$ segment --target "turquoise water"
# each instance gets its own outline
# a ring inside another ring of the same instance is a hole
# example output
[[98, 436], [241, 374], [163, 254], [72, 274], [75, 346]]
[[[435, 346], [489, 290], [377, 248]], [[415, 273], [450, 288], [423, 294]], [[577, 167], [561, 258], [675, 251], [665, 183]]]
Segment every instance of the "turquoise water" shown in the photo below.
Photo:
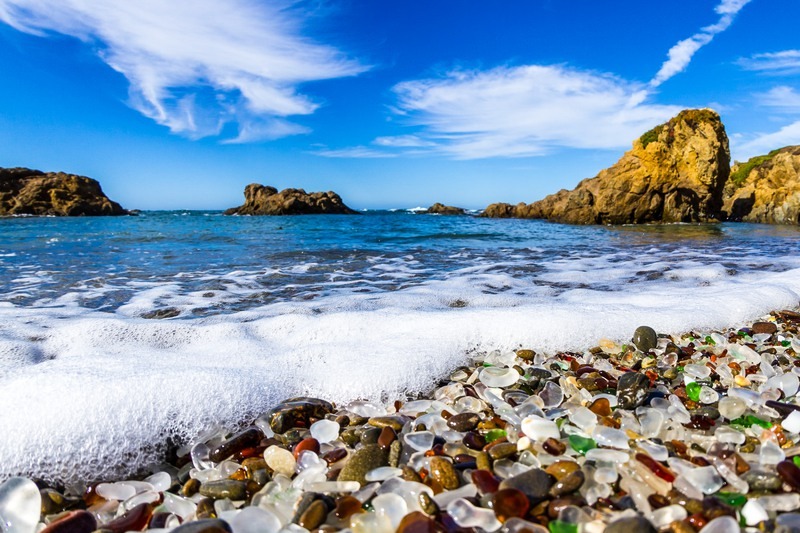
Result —
[[388, 400], [431, 390], [437, 380], [481, 350], [508, 350], [523, 346], [544, 352], [588, 349], [604, 337], [626, 342], [637, 325], [648, 324], [665, 334], [738, 325], [778, 308], [797, 306], [800, 299], [800, 228], [738, 224], [623, 227], [574, 227], [535, 221], [432, 216], [398, 212], [368, 212], [359, 216], [226, 217], [217, 212], [146, 212], [135, 218], [0, 218], [0, 426], [11, 430], [0, 441], [0, 477], [18, 473], [69, 481], [118, 476], [156, 460], [167, 439], [189, 440], [213, 426], [231, 427], [288, 397], [313, 394], [339, 403], [359, 399]]

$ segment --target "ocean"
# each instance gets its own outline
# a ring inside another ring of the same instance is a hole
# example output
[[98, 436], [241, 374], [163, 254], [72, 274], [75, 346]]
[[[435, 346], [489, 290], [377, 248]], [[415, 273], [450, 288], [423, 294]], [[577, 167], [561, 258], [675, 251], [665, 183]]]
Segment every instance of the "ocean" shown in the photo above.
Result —
[[227, 217], [218, 212], [145, 212], [133, 218], [0, 218], [0, 428], [0, 477], [19, 474], [71, 483], [128, 474], [159, 460], [167, 441], [185, 442], [213, 427], [234, 428], [286, 398], [309, 394], [341, 403], [359, 399], [385, 401], [424, 393], [477, 352], [525, 347], [543, 352], [587, 350], [604, 338], [626, 342], [639, 324], [667, 334], [740, 325], [774, 309], [796, 307], [800, 299], [800, 228], [743, 224], [576, 227], [537, 221], [434, 216], [400, 210], [366, 212], [359, 216]]

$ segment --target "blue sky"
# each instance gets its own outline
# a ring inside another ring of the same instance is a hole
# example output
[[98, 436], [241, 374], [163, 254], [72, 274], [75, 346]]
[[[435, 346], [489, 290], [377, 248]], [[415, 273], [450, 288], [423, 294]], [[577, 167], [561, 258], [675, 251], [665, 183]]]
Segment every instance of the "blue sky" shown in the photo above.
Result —
[[270, 0], [196, 0], [188, 2], [149, 0], [0, 0], [0, 166], [22, 166], [83, 174], [99, 179], [107, 193], [126, 207], [149, 209], [219, 209], [241, 204], [243, 186], [251, 182], [338, 192], [355, 208], [409, 207], [438, 201], [477, 209], [495, 201], [529, 202], [574, 184], [616, 161], [638, 135], [687, 107], [712, 107], [721, 113], [731, 139], [733, 158], [741, 159], [800, 141], [800, 49], [796, 29], [800, 6], [796, 0], [674, 0], [668, 4], [639, 1], [531, 0], [497, 3], [470, 0], [297, 2]]

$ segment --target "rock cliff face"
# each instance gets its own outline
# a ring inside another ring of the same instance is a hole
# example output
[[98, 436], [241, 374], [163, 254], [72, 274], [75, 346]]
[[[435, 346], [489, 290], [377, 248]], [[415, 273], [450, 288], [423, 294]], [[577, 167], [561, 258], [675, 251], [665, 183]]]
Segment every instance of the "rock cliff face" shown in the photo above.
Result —
[[729, 220], [760, 223], [781, 224], [800, 224], [800, 146], [791, 146], [772, 151], [767, 155], [755, 157], [744, 163], [737, 163], [732, 169], [731, 178], [724, 190], [724, 210]]
[[339, 195], [333, 192], [319, 192], [307, 193], [301, 189], [288, 189], [278, 192], [276, 188], [257, 184], [251, 184], [246, 186], [244, 193], [245, 197], [245, 202], [242, 206], [225, 210], [224, 215], [285, 215], [308, 214], [356, 214], [356, 212], [345, 205]]
[[505, 218], [536, 218], [574, 224], [620, 224], [662, 222], [695, 222], [717, 220], [722, 217], [722, 191], [731, 171], [728, 139], [718, 114], [708, 109], [683, 111], [669, 121], [642, 135], [615, 165], [602, 171], [595, 177], [581, 181], [573, 191], [562, 190], [530, 205], [491, 204], [484, 211], [483, 216]]
[[0, 215], [83, 216], [123, 215], [129, 213], [117, 203], [110, 200], [103, 192], [99, 183], [95, 180], [87, 177], [63, 173], [46, 173], [25, 168], [0, 168]]
[[428, 214], [453, 215], [463, 215], [467, 212], [463, 208], [445, 205], [437, 202], [428, 208], [426, 212]]

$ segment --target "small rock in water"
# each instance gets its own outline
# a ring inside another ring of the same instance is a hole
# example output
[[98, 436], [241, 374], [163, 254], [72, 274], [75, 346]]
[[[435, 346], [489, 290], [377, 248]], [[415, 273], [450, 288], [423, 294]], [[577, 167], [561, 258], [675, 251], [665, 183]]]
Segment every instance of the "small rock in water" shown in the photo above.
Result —
[[308, 428], [313, 423], [310, 419], [323, 419], [325, 416], [333, 411], [333, 407], [329, 402], [316, 398], [302, 397], [287, 400], [270, 410], [268, 414], [271, 429], [277, 434], [282, 434], [295, 427], [303, 427]]
[[5, 533], [33, 533], [38, 522], [42, 504], [41, 495], [37, 486], [30, 479], [19, 477], [12, 477], [0, 485], [0, 529]]
[[634, 332], [632, 341], [639, 351], [646, 353], [657, 346], [657, 334], [653, 328], [648, 326], [639, 326]]

